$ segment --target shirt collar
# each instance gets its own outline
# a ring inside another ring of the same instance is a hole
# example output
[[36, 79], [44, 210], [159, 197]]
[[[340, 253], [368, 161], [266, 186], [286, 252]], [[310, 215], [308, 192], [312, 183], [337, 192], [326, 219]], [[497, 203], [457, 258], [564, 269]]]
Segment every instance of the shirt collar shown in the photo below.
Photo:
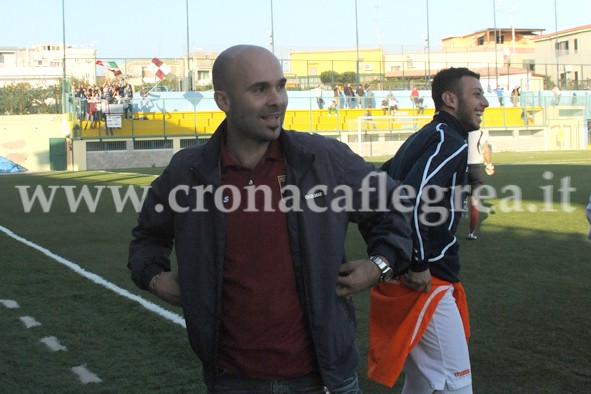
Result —
[[[261, 161], [262, 162], [269, 160], [278, 161], [283, 161], [283, 156], [280, 145], [278, 139], [271, 141]], [[229, 167], [243, 167], [232, 158], [224, 140], [220, 145], [221, 164], [223, 171]]]

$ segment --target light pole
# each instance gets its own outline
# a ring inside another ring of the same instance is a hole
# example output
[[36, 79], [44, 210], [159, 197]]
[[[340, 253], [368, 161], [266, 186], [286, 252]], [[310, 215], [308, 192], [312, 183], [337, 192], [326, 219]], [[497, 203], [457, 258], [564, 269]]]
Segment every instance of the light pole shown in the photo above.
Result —
[[275, 53], [274, 46], [274, 23], [273, 0], [270, 1], [271, 19], [271, 25], [270, 40], [271, 50], [273, 54]]
[[360, 83], [359, 66], [359, 46], [358, 25], [358, 19], [357, 4], [357, 0], [355, 0], [355, 22], [356, 42], [356, 75], [357, 87]]
[[[431, 78], [430, 59], [430, 40], [429, 19], [429, 2], [430, 1], [426, 0], [427, 30], [426, 44], [427, 48], [427, 65], [428, 75], [427, 73], [428, 78], [427, 82], [429, 82]], [[428, 86], [426, 87], [429, 87], [429, 83]]]
[[66, 81], [66, 46], [65, 23], [65, 7], [64, 0], [62, 0], [62, 25], [63, 47], [63, 60], [62, 64], [63, 68], [62, 83], [62, 113], [66, 113], [66, 85], [65, 87]]
[[493, 0], [493, 10], [494, 32], [494, 39], [495, 41], [494, 45], [495, 67], [495, 71], [496, 89], [498, 89], [498, 83], [499, 85], [498, 76], [498, 67], [497, 50], [497, 46], [498, 36], [496, 22], [496, 0]]
[[557, 17], [557, 2], [558, 1], [554, 0], [555, 22], [555, 49], [556, 71], [556, 85], [560, 87], [559, 70], [559, 59], [560, 52], [558, 40], [558, 36]]
[[186, 42], [187, 48], [186, 47], [187, 53], [187, 85], [186, 90], [188, 91], [192, 91], [192, 82], [190, 66], [190, 55], [189, 22], [189, 9], [188, 0], [186, 0], [186, 38], [187, 44]]

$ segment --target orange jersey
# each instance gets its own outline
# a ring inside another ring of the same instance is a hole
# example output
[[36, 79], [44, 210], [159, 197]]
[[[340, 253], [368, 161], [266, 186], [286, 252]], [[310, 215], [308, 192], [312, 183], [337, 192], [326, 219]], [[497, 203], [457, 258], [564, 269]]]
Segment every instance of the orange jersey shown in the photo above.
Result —
[[[432, 286], [430, 292], [417, 292], [407, 287], [399, 281], [393, 281], [382, 283], [371, 289], [369, 331], [368, 377], [379, 383], [392, 387], [395, 383], [404, 365], [406, 358], [414, 346], [419, 342], [427, 327], [436, 309], [439, 302], [452, 283], [432, 277]], [[470, 334], [467, 303], [464, 290], [460, 282], [455, 282], [453, 294], [461, 316], [467, 341]]]

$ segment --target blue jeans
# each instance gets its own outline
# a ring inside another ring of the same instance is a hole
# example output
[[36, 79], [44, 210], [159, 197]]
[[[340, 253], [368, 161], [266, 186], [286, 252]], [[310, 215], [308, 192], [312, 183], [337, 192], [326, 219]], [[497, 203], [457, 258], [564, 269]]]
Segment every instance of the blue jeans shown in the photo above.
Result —
[[315, 374], [308, 375], [291, 378], [271, 380], [258, 379], [240, 376], [230, 373], [222, 373], [217, 377], [214, 389], [210, 394], [222, 393], [235, 394], [289, 394], [293, 393], [306, 394], [360, 394], [359, 381], [356, 373], [345, 381], [342, 387], [329, 391], [323, 385], [319, 376]]

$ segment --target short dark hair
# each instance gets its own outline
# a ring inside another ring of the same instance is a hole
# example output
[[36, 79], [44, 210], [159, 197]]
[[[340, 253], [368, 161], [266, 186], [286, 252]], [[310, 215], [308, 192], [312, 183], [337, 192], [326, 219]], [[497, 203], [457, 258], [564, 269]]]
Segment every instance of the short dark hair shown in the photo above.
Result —
[[460, 84], [461, 78], [465, 76], [472, 77], [479, 79], [481, 75], [464, 67], [456, 68], [452, 67], [450, 68], [444, 69], [438, 72], [435, 76], [432, 83], [432, 98], [434, 102], [435, 108], [437, 110], [444, 106], [442, 96], [444, 92], [449, 91], [460, 96], [462, 87]]

